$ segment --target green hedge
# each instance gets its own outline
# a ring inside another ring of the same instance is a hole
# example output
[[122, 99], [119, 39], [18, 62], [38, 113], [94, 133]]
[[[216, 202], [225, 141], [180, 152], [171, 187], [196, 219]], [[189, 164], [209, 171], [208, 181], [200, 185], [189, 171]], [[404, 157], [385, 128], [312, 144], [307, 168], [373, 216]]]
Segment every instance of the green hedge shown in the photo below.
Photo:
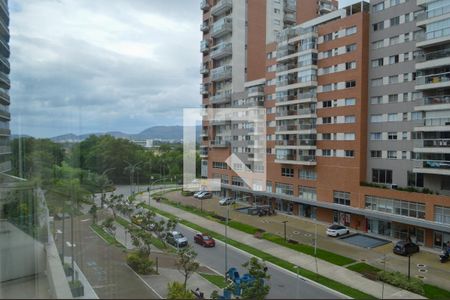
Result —
[[379, 280], [400, 288], [410, 291], [414, 293], [424, 295], [424, 291], [423, 282], [415, 277], [411, 277], [410, 279], [404, 274], [397, 271], [395, 272], [379, 271], [378, 276]]
[[138, 253], [130, 253], [127, 257], [127, 263], [133, 270], [139, 274], [144, 275], [154, 274], [155, 272], [154, 267], [153, 269], [154, 263], [154, 262], [147, 257], [143, 257]]

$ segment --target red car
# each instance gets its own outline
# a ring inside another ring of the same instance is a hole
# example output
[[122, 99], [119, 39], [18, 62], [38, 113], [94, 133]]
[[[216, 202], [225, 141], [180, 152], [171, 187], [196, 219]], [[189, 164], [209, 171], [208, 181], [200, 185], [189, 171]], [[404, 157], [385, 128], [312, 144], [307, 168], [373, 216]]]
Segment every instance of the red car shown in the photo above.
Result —
[[215, 247], [215, 243], [214, 239], [210, 236], [206, 234], [199, 234], [201, 233], [194, 235], [194, 242], [205, 247]]

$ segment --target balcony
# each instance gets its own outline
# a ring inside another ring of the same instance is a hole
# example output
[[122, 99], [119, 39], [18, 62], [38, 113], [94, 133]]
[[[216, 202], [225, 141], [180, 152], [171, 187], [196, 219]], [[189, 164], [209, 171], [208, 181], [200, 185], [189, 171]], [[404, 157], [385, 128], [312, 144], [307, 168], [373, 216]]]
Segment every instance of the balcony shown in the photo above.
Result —
[[225, 65], [211, 70], [211, 80], [214, 81], [221, 81], [229, 79], [232, 77], [232, 66], [230, 65]]
[[210, 147], [219, 148], [226, 148], [230, 146], [230, 142], [229, 141], [221, 140], [213, 140], [211, 141], [210, 142]]
[[284, 11], [287, 13], [295, 13], [296, 11], [296, 2], [294, 1], [285, 0], [284, 5]]
[[252, 97], [263, 96], [264, 94], [264, 86], [257, 86], [255, 87], [251, 87], [247, 89], [247, 91], [248, 97]]
[[444, 72], [446, 73], [434, 74], [433, 74], [422, 76], [416, 78], [416, 89], [419, 90], [433, 89], [446, 87], [450, 87], [450, 72]]
[[298, 68], [297, 63], [288, 63], [286, 64], [278, 64], [276, 70], [277, 73], [284, 72], [290, 70]]
[[4, 13], [2, 14], [6, 15], [4, 16], [9, 18], [9, 11], [7, 5], [2, 1], [0, 1], [0, 10]]
[[11, 134], [11, 133], [10, 129], [6, 128], [0, 128], [0, 135], [3, 136], [10, 136]]
[[424, 119], [424, 122], [422, 127], [417, 127], [413, 130], [418, 131], [428, 132], [441, 131], [449, 131], [450, 129], [450, 117], [445, 117], [441, 118], [428, 118]]
[[436, 17], [446, 14], [450, 13], [450, 5], [442, 7], [441, 7], [427, 11], [424, 11], [416, 15], [415, 20], [417, 22], [419, 22]]
[[228, 34], [232, 32], [232, 18], [230, 17], [226, 17], [222, 19], [214, 23], [214, 24], [211, 29], [211, 36], [214, 38], [218, 38]]
[[1, 85], [6, 86], [9, 90], [10, 86], [10, 80], [8, 76], [1, 72], [0, 73], [0, 81]]
[[285, 23], [291, 23], [289, 24], [296, 23], [296, 16], [293, 14], [289, 13], [285, 13], [283, 19]]
[[[450, 150], [450, 139], [424, 139], [422, 140], [417, 140], [415, 143], [414, 147], [417, 148], [448, 148], [449, 152]], [[425, 151], [421, 151], [419, 152], [423, 152]]]
[[278, 133], [285, 132], [289, 132], [308, 131], [312, 131], [316, 129], [316, 124], [294, 124], [292, 125], [280, 125], [276, 127], [276, 132]]
[[3, 35], [7, 36], [9, 33], [7, 21], [6, 19], [0, 17], [0, 34]]
[[200, 24], [200, 31], [204, 32], [205, 33], [209, 31], [209, 25], [207, 23], [204, 23]]
[[203, 64], [201, 64], [200, 69], [200, 74], [205, 75], [209, 74], [209, 68]]
[[325, 13], [329, 13], [335, 10], [336, 9], [334, 5], [331, 4], [331, 2], [325, 1], [321, 1], [319, 7], [319, 9], [320, 13], [324, 14]]
[[9, 45], [2, 40], [0, 38], [0, 51], [3, 55], [4, 57], [9, 58], [10, 54], [10, 50]]
[[214, 48], [210, 55], [212, 59], [216, 60], [224, 58], [232, 55], [232, 43], [230, 42], [228, 43], [222, 43], [218, 45], [215, 47]]
[[216, 94], [210, 97], [210, 102], [214, 104], [224, 103], [232, 101], [231, 100], [231, 95], [232, 95], [231, 91], [226, 91], [222, 92], [216, 92]]
[[9, 105], [10, 101], [9, 91], [5, 89], [1, 88], [0, 89], [0, 100], [4, 101], [2, 102], [7, 102]]
[[276, 116], [277, 118], [290, 117], [305, 117], [309, 118], [312, 116], [309, 116], [316, 113], [316, 109], [312, 108], [306, 108], [304, 109], [295, 109], [281, 110], [277, 111]]
[[441, 66], [450, 64], [450, 49], [443, 49], [441, 50], [419, 54], [416, 58], [416, 69], [424, 69], [440, 67]]
[[209, 50], [209, 45], [208, 41], [204, 40], [202, 40], [200, 44], [200, 51], [203, 53], [207, 53]]
[[316, 145], [316, 140], [309, 139], [295, 139], [291, 140], [277, 140], [276, 143], [276, 147], [280, 146], [283, 147], [315, 147]]
[[200, 146], [199, 156], [202, 158], [207, 158], [208, 156], [208, 147], [206, 146]]
[[277, 155], [275, 159], [275, 163], [287, 164], [304, 165], [316, 165], [316, 157], [312, 155], [301, 155], [290, 154], [286, 155]]
[[5, 119], [10, 120], [11, 115], [10, 114], [8, 111], [0, 110], [0, 118], [1, 118]]
[[222, 14], [226, 13], [231, 10], [232, 6], [232, 0], [219, 0], [216, 5], [214, 5], [211, 9], [211, 14], [214, 16], [218, 16]]
[[433, 174], [438, 175], [450, 175], [450, 161], [429, 160], [426, 160], [422, 162], [422, 167], [420, 168], [414, 168], [413, 171], [417, 173]]
[[208, 95], [209, 91], [209, 85], [207, 84], [201, 84], [200, 87], [200, 94], [203, 95]]
[[420, 48], [423, 47], [427, 47], [435, 45], [437, 45], [448, 42], [450, 39], [450, 28], [442, 28], [444, 29], [439, 29], [434, 31], [424, 32], [421, 33], [416, 36], [416, 42], [417, 42], [416, 46]]
[[208, 11], [210, 8], [210, 6], [207, 0], [202, 0], [200, 3], [200, 9], [204, 11]]
[[3, 71], [4, 69], [4, 73], [9, 74], [10, 72], [10, 65], [9, 60], [1, 56], [0, 57], [0, 61], [1, 67], [0, 67]]
[[276, 101], [277, 101], [276, 105], [278, 106], [280, 105], [284, 105], [288, 104], [283, 102], [287, 102], [293, 101], [300, 102], [316, 102], [317, 100], [316, 98], [317, 94], [315, 93], [309, 92], [307, 93], [302, 93], [295, 95], [289, 95], [291, 94], [281, 96], [277, 95]]
[[450, 95], [435, 95], [437, 96], [432, 96], [424, 97], [415, 108], [416, 111], [431, 110], [433, 110], [450, 109]]

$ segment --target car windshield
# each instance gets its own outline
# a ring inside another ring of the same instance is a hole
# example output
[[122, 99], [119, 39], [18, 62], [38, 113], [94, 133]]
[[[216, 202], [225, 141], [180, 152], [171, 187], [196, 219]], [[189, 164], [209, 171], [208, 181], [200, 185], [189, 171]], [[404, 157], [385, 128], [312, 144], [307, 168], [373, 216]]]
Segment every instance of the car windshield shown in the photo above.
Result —
[[174, 234], [174, 238], [176, 239], [180, 239], [184, 237], [181, 233], [176, 233], [178, 234]]
[[209, 236], [203, 235], [203, 240], [210, 240], [211, 238]]
[[339, 229], [343, 229], [343, 226], [337, 225], [333, 225], [329, 227], [329, 229], [333, 229], [334, 230]]

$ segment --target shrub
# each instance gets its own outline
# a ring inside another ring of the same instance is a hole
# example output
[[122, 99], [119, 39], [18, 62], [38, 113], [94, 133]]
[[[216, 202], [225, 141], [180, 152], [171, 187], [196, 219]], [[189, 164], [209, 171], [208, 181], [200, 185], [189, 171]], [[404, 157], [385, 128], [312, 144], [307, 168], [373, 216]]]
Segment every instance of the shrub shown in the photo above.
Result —
[[414, 293], [423, 295], [424, 291], [423, 282], [416, 278], [412, 277], [408, 280], [407, 276], [397, 271], [393, 272], [379, 271], [378, 274], [379, 280], [400, 288], [410, 291]]
[[155, 273], [154, 268], [153, 269], [154, 262], [146, 257], [143, 256], [138, 253], [130, 253], [127, 257], [127, 264], [135, 271], [139, 274], [143, 275], [147, 275]]
[[188, 197], [189, 196], [193, 196], [194, 192], [190, 191], [183, 191], [181, 192], [182, 196]]
[[185, 289], [183, 284], [179, 282], [171, 282], [173, 283], [168, 283], [168, 292], [167, 299], [195, 299], [195, 298], [192, 292]]

